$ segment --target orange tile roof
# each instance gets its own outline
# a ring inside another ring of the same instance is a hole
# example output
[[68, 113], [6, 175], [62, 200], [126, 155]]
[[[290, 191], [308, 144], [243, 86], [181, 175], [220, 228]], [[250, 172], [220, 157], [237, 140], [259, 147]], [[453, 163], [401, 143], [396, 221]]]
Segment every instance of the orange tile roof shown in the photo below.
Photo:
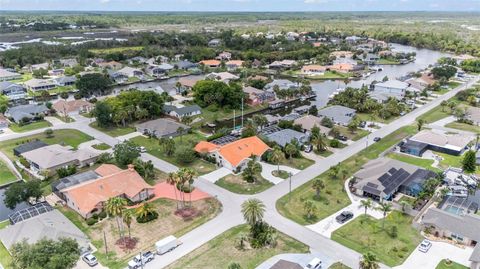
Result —
[[203, 60], [199, 62], [201, 63], [199, 64], [202, 64], [210, 66], [216, 66], [221, 64], [221, 61], [217, 60]]
[[77, 185], [61, 191], [69, 195], [69, 197], [83, 214], [87, 214], [93, 210], [96, 206], [112, 197], [116, 197], [121, 195], [125, 195], [128, 197], [133, 197], [145, 189], [152, 189], [153, 194], [153, 187], [146, 183], [143, 179], [134, 169], [120, 170], [119, 168], [115, 169], [110, 165], [102, 165], [95, 171], [105, 173], [112, 172], [112, 173], [92, 181], [88, 181], [82, 184]]
[[321, 65], [306, 65], [302, 67], [302, 71], [306, 72], [307, 71], [316, 71], [320, 70], [325, 71], [326, 69], [326, 67]]
[[123, 169], [121, 169], [115, 165], [111, 164], [103, 164], [96, 169], [95, 168], [95, 172], [101, 176], [105, 176], [120, 172]]
[[196, 152], [201, 153], [205, 153], [214, 151], [218, 149], [220, 147], [210, 142], [204, 141], [200, 141], [194, 148]]
[[343, 70], [348, 71], [353, 70], [353, 65], [351, 64], [345, 63], [341, 63], [339, 64], [335, 64], [329, 67], [332, 69], [337, 70]]
[[245, 62], [241, 60], [231, 60], [227, 62], [226, 65], [230, 65], [243, 66], [241, 65]]
[[266, 152], [270, 148], [262, 140], [255, 136], [252, 137], [244, 138], [233, 142], [223, 146], [219, 150], [219, 154], [232, 165], [236, 166], [242, 162], [243, 160], [248, 158], [253, 155], [260, 156]]

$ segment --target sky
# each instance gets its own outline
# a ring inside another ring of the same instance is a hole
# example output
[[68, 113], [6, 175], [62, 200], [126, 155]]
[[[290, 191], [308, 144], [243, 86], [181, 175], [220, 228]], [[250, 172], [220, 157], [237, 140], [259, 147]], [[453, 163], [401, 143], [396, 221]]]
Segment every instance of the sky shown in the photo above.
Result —
[[480, 11], [480, 0], [0, 0], [0, 10], [60, 10], [83, 11], [233, 11], [270, 11], [274, 12], [277, 11]]

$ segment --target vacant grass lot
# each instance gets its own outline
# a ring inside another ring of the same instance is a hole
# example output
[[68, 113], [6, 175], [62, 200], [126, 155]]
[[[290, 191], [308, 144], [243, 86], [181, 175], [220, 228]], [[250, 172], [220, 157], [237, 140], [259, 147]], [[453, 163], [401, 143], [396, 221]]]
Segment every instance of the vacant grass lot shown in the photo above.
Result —
[[[332, 233], [332, 240], [336, 241], [343, 245], [360, 253], [364, 253], [370, 251], [376, 255], [381, 262], [391, 267], [402, 264], [421, 241], [420, 233], [411, 226], [412, 217], [397, 211], [394, 211], [387, 216], [384, 229], [382, 229], [382, 224], [383, 220], [377, 220], [369, 216], [362, 215], [354, 220], [338, 229]], [[392, 236], [391, 231], [393, 226], [397, 227], [397, 237]]]
[[51, 125], [48, 121], [42, 120], [34, 122], [21, 126], [17, 124], [12, 124], [8, 127], [14, 132], [21, 133], [48, 127], [52, 126]]
[[114, 126], [105, 128], [103, 127], [99, 127], [96, 122], [92, 122], [94, 123], [89, 124], [89, 126], [110, 136], [115, 137], [122, 136], [136, 131], [137, 130], [133, 127], [129, 126], [124, 127], [122, 126]]
[[[140, 146], [144, 146], [147, 150], [147, 152], [163, 160], [180, 167], [189, 167], [194, 169], [200, 175], [208, 173], [213, 171], [216, 169], [215, 165], [199, 158], [196, 158], [193, 163], [187, 164], [180, 163], [175, 156], [168, 156], [164, 153], [164, 149], [160, 145], [158, 140], [153, 138], [149, 138], [142, 136], [138, 136], [131, 139], [130, 140]], [[173, 138], [177, 148], [181, 145], [185, 145], [192, 148], [200, 141], [205, 138], [203, 136], [197, 133], [193, 133]]]
[[441, 262], [437, 265], [436, 269], [467, 269], [470, 267], [467, 267], [452, 261], [449, 262], [451, 263], [447, 263], [447, 260], [443, 259], [445, 260], [439, 261]]
[[456, 122], [453, 122], [446, 124], [445, 127], [462, 130], [471, 132], [476, 133], [480, 133], [480, 127], [476, 125], [472, 125], [464, 123]]
[[401, 161], [407, 163], [421, 167], [435, 172], [439, 172], [443, 170], [433, 167], [432, 168], [432, 164], [435, 162], [434, 161], [430, 159], [425, 159], [407, 155], [405, 154], [393, 153], [391, 153], [387, 155], [387, 157]]
[[224, 177], [215, 182], [215, 184], [224, 188], [232, 192], [240, 194], [250, 194], [250, 195], [259, 193], [264, 191], [274, 185], [273, 184], [259, 175], [258, 174], [254, 183], [249, 183], [242, 179], [242, 175], [235, 175], [231, 174]]
[[[112, 218], [104, 220], [89, 227], [81, 216], [72, 210], [65, 208], [60, 208], [61, 212], [68, 218], [87, 235], [98, 250], [95, 255], [103, 265], [111, 269], [116, 269], [125, 268], [129, 260], [140, 251], [153, 250], [155, 242], [169, 235], [181, 236], [213, 218], [220, 212], [221, 204], [216, 200], [211, 198], [193, 202], [193, 207], [199, 211], [197, 216], [189, 220], [185, 220], [181, 217], [174, 214], [176, 207], [176, 202], [168, 199], [159, 199], [152, 202], [159, 215], [158, 219], [146, 223], [140, 224], [133, 220], [131, 226], [131, 235], [138, 240], [137, 244], [133, 250], [123, 250], [116, 242], [118, 239], [118, 232], [115, 220]], [[103, 231], [105, 232], [109, 251], [108, 255], [105, 254], [105, 250], [103, 236]]]
[[426, 123], [432, 123], [447, 117], [451, 115], [451, 112], [449, 108], [442, 108], [441, 106], [437, 106], [426, 113], [418, 117], [417, 120], [423, 119], [425, 122]]
[[287, 159], [285, 157], [280, 163], [280, 165], [283, 165], [291, 167], [297, 169], [301, 170], [305, 169], [315, 163], [314, 161], [303, 157], [298, 157], [300, 158], [291, 158]]
[[74, 148], [77, 148], [79, 144], [86, 142], [93, 139], [93, 138], [86, 134], [77, 130], [73, 129], [62, 129], [60, 130], [53, 130], [53, 137], [48, 137], [43, 133], [33, 135], [29, 136], [0, 142], [0, 150], [7, 155], [10, 159], [14, 160], [13, 149], [19, 145], [23, 144], [36, 139], [41, 140], [48, 144], [63, 144], [71, 146]]
[[368, 135], [370, 132], [367, 131], [362, 129], [359, 129], [352, 133], [353, 132], [349, 131], [347, 127], [341, 126], [337, 126], [335, 127], [339, 130], [340, 134], [345, 136], [350, 140], [356, 141]]
[[[16, 176], [14, 175], [3, 161], [0, 161], [0, 186], [6, 184], [13, 182], [17, 180]], [[1, 222], [0, 225], [1, 227]]]
[[[344, 189], [344, 182], [339, 179], [332, 179], [327, 170], [326, 172], [316, 177], [316, 179], [320, 179], [324, 181], [325, 185], [325, 189], [321, 191], [320, 199], [315, 199], [315, 191], [312, 186], [313, 180], [306, 183], [293, 191], [290, 198], [288, 194], [279, 199], [276, 204], [277, 208], [282, 215], [300, 224], [305, 225], [316, 223], [321, 220], [339, 210], [347, 206], [351, 203]], [[416, 132], [416, 126], [406, 126], [385, 137], [380, 141], [372, 145], [344, 161], [340, 164], [346, 171], [344, 178], [348, 178], [361, 168], [361, 166], [371, 160], [378, 158], [379, 154], [388, 149], [406, 137]], [[317, 208], [317, 213], [315, 217], [310, 219], [306, 218], [304, 207], [304, 201], [311, 200]]]
[[240, 234], [248, 234], [250, 228], [246, 225], [240, 225], [229, 230], [220, 235], [167, 267], [168, 269], [195, 268], [226, 269], [230, 263], [235, 262], [239, 263], [243, 269], [253, 269], [269, 258], [282, 253], [304, 253], [308, 252], [308, 247], [284, 234], [278, 232], [277, 245], [275, 248], [252, 249], [240, 250], [235, 247], [235, 243]]

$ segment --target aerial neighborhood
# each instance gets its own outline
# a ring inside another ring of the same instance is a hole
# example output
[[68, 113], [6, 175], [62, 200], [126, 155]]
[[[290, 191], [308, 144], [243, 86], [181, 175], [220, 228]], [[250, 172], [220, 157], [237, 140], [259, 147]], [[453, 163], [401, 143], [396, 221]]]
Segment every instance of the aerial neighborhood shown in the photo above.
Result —
[[[449, 26], [436, 36], [429, 31], [439, 31], [436, 18], [444, 13], [410, 14], [421, 30], [404, 21], [406, 14], [393, 12], [387, 20], [384, 14], [328, 13], [231, 13], [83, 13], [18, 13], [5, 11], [5, 18], [0, 17], [0, 206], [0, 269], [61, 268], [165, 268], [292, 269], [463, 268], [480, 269], [480, 45], [477, 33], [453, 35], [450, 29], [471, 29], [463, 24], [476, 18], [467, 12], [463, 22], [437, 20]], [[344, 22], [356, 20], [361, 25], [353, 28]], [[114, 4], [101, 1], [104, 7]]]

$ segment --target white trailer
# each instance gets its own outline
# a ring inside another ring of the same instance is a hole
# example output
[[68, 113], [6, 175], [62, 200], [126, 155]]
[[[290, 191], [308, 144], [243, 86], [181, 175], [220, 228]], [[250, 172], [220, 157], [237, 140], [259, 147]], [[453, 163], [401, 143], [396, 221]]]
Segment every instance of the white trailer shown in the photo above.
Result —
[[161, 255], [170, 251], [174, 249], [180, 244], [178, 240], [175, 236], [171, 235], [169, 236], [168, 236], [155, 243], [156, 250], [158, 255]]

